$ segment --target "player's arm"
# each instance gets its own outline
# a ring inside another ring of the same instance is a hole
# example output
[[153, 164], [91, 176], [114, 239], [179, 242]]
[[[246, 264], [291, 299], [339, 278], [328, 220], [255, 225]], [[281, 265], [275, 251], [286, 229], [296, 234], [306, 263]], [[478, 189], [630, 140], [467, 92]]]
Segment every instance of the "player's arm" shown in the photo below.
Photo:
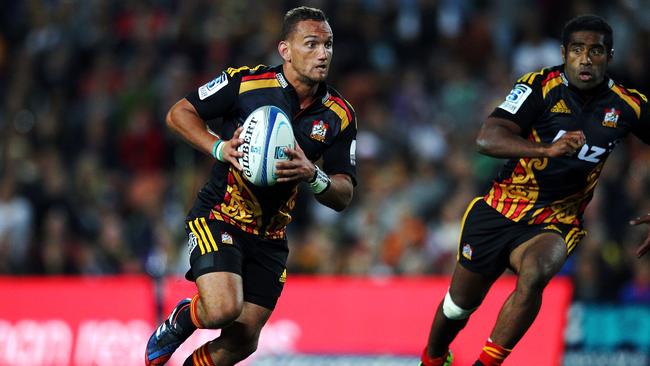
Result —
[[482, 126], [476, 140], [477, 147], [479, 152], [486, 155], [503, 158], [546, 157], [555, 157], [574, 154], [585, 142], [585, 137], [582, 131], [568, 131], [554, 142], [550, 143], [537, 142], [528, 140], [521, 136], [521, 127], [516, 123], [507, 119], [492, 117], [488, 117]]
[[212, 156], [219, 161], [230, 163], [238, 169], [242, 170], [237, 159], [243, 154], [236, 149], [244, 142], [239, 138], [241, 131], [241, 127], [236, 130], [230, 140], [223, 139], [208, 128], [206, 121], [226, 115], [233, 107], [237, 101], [240, 80], [239, 76], [235, 76], [222, 72], [219, 76], [189, 94], [174, 105], [167, 114], [166, 121], [168, 127], [197, 149]]
[[232, 139], [223, 141], [220, 136], [209, 130], [206, 123], [199, 115], [196, 109], [187, 99], [183, 98], [172, 107], [167, 114], [166, 121], [168, 127], [197, 149], [223, 162], [229, 162], [234, 165], [237, 169], [242, 170], [236, 158], [241, 157], [242, 153], [237, 151], [237, 147], [244, 142], [239, 137], [242, 129], [240, 126], [235, 132]]
[[[638, 258], [642, 257], [646, 252], [650, 251], [650, 229], [647, 236], [645, 240], [637, 249], [636, 254]], [[630, 221], [630, 225], [650, 224], [650, 213], [642, 217], [637, 218]]]
[[533, 129], [538, 118], [544, 111], [548, 102], [543, 96], [541, 81], [543, 77], [542, 73], [537, 73], [533, 76], [527, 75], [519, 79], [503, 102], [491, 113], [483, 124], [476, 139], [476, 144], [479, 152], [486, 155], [502, 158], [547, 157], [557, 157], [565, 155], [571, 155], [585, 143], [585, 138], [582, 131], [570, 131], [551, 142], [538, 142], [527, 139], [527, 134]]
[[[339, 212], [346, 208], [351, 202], [353, 195], [353, 184], [350, 176], [343, 174], [337, 174], [333, 175], [329, 175], [328, 177], [330, 181], [329, 186], [321, 193], [315, 195], [316, 199], [322, 204]], [[310, 182], [311, 180], [307, 182], [313, 190], [314, 182]]]
[[295, 181], [302, 181], [306, 182], [314, 193], [316, 198], [320, 203], [337, 211], [341, 211], [347, 207], [352, 199], [354, 186], [351, 178], [346, 174], [338, 174], [328, 175], [305, 156], [304, 152], [296, 142], [296, 149], [286, 149], [285, 151], [291, 159], [286, 161], [281, 161], [276, 164], [276, 173], [279, 183]]
[[351, 119], [337, 136], [335, 142], [323, 153], [323, 170], [307, 158], [297, 142], [295, 150], [287, 150], [291, 160], [278, 162], [276, 166], [276, 173], [279, 177], [278, 182], [286, 182], [294, 180], [301, 180], [306, 182], [320, 203], [337, 211], [341, 211], [349, 205], [352, 199], [354, 187], [356, 183], [356, 140], [357, 124], [356, 115], [351, 106], [347, 104], [351, 115]]
[[[640, 101], [641, 112], [638, 121], [633, 126], [632, 133], [645, 143], [645, 144], [650, 145], [650, 111], [648, 99], [645, 95], [635, 90], [631, 90], [637, 96]], [[649, 227], [647, 236], [645, 240], [637, 249], [636, 254], [638, 258], [642, 257], [646, 252], [650, 251], [650, 212], [648, 214], [629, 221], [630, 225], [648, 224]]]

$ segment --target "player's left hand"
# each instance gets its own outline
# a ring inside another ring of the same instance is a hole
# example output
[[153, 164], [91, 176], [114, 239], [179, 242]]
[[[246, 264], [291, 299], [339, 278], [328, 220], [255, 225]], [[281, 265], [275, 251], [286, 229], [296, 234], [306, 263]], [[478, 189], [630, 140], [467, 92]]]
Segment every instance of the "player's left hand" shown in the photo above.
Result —
[[285, 153], [289, 156], [290, 160], [277, 162], [276, 167], [277, 182], [280, 183], [301, 180], [309, 181], [315, 175], [315, 165], [306, 156], [296, 141], [295, 145], [295, 149], [285, 148]]
[[[636, 252], [637, 258], [641, 257], [650, 250], [650, 229], [648, 235], [643, 243], [638, 247]], [[650, 213], [638, 218], [630, 220], [629, 224], [635, 226], [641, 224], [650, 224]]]

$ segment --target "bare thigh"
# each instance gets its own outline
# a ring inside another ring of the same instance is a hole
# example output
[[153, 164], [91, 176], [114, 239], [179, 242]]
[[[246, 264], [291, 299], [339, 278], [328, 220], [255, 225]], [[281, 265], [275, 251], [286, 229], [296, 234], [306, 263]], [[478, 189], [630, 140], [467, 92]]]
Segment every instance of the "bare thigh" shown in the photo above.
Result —
[[473, 272], [465, 268], [458, 262], [453, 274], [449, 291], [451, 297], [455, 304], [464, 309], [472, 309], [478, 307], [481, 303], [492, 285], [499, 276], [488, 276]]
[[243, 288], [242, 277], [237, 274], [229, 272], [214, 272], [201, 275], [196, 279], [196, 283], [200, 298], [198, 309], [200, 319], [208, 324], [206, 326], [210, 328], [216, 328], [221, 327], [231, 322], [239, 317], [243, 307]]

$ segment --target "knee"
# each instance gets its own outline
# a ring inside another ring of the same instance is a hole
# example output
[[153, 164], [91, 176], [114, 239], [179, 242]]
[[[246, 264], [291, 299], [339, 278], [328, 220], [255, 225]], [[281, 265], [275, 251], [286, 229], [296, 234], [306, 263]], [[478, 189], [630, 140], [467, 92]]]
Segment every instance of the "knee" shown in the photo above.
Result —
[[455, 320], [463, 320], [469, 318], [472, 313], [477, 309], [477, 307], [469, 308], [464, 308], [455, 303], [452, 298], [448, 291], [442, 303], [442, 309], [443, 313], [448, 319]]
[[553, 265], [541, 265], [540, 266], [526, 270], [524, 273], [520, 274], [517, 286], [517, 290], [521, 292], [523, 291], [533, 293], [541, 293], [556, 273], [557, 271]]
[[235, 321], [240, 315], [242, 311], [243, 305], [241, 301], [225, 299], [219, 299], [222, 301], [206, 304], [203, 305], [204, 315], [201, 319], [204, 327], [210, 329], [216, 329], [221, 328]]

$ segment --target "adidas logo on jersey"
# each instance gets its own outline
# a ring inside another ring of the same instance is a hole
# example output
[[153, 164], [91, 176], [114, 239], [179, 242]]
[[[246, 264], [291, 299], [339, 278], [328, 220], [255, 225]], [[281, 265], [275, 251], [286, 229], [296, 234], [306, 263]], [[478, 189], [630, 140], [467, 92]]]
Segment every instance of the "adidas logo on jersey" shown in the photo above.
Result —
[[562, 113], [569, 114], [572, 112], [571, 111], [566, 104], [562, 98], [560, 101], [559, 101], [552, 107], [551, 112], [554, 113]]

